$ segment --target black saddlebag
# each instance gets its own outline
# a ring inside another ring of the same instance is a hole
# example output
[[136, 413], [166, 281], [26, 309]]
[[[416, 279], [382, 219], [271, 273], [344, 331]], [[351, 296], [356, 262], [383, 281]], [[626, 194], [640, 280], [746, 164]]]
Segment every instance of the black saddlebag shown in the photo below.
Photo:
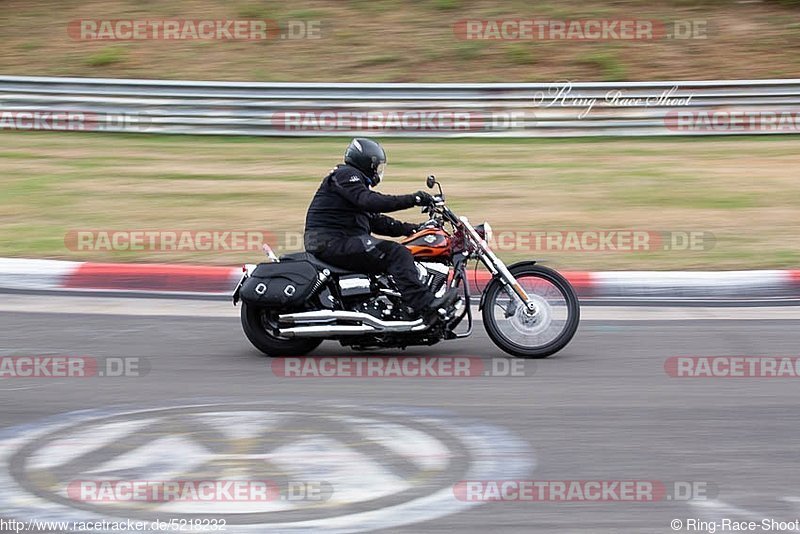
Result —
[[290, 261], [292, 262], [269, 263], [262, 263], [258, 265], [250, 277], [245, 280], [240, 292], [240, 297], [244, 302], [264, 307], [277, 308], [294, 308], [299, 307], [310, 297], [318, 276], [317, 269], [310, 263], [306, 261]]

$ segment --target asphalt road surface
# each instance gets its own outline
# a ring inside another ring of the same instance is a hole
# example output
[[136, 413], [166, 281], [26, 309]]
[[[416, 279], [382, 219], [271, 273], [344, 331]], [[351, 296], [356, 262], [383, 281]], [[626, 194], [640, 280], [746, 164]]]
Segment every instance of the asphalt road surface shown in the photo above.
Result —
[[[800, 350], [800, 309], [749, 308], [742, 316], [731, 310], [589, 310], [572, 344], [551, 359], [524, 362], [510, 373], [510, 361], [489, 341], [478, 322], [475, 336], [397, 355], [465, 358], [475, 377], [280, 377], [289, 364], [263, 357], [250, 346], [228, 304], [94, 299], [92, 306], [77, 306], [78, 299], [0, 294], [0, 357], [85, 357], [98, 377], [11, 377], [20, 368], [6, 367], [0, 385], [0, 516], [4, 532], [15, 531], [10, 521], [132, 519], [146, 521], [195, 518], [225, 520], [228, 532], [374, 531], [385, 532], [697, 532], [690, 521], [723, 521], [795, 520], [800, 514], [800, 447], [797, 413], [800, 391], [798, 378], [675, 378], [664, 369], [668, 358], [678, 356], [794, 356]], [[280, 491], [269, 500], [212, 498], [212, 502], [106, 499], [74, 492], [77, 482], [149, 480], [273, 480]], [[513, 491], [490, 503], [492, 481], [559, 481], [546, 499], [514, 498]], [[637, 481], [640, 501], [612, 500], [620, 496], [623, 481]], [[327, 342], [314, 355], [351, 357], [359, 355]], [[589, 485], [581, 481], [600, 481], [608, 491], [601, 500], [589, 499]], [[558, 486], [577, 491], [566, 501], [557, 499]]]

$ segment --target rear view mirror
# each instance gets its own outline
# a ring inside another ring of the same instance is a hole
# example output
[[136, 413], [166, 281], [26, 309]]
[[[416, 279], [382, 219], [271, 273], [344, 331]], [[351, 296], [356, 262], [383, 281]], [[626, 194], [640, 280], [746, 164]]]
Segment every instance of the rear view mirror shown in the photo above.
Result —
[[429, 175], [426, 180], [426, 184], [428, 188], [432, 189], [436, 184], [436, 180], [434, 175]]

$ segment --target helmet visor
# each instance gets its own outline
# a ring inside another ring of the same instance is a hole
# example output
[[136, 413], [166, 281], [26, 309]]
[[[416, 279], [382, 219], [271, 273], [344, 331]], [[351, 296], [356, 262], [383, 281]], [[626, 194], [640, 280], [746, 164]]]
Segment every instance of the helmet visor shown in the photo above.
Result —
[[386, 167], [386, 163], [380, 163], [377, 167], [375, 173], [375, 174], [379, 180], [383, 180], [384, 172]]

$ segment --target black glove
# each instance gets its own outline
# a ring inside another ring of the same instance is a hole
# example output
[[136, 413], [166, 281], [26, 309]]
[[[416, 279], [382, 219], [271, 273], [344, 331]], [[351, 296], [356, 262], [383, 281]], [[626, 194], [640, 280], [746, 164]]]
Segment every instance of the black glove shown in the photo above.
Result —
[[414, 196], [415, 206], [429, 206], [434, 204], [435, 200], [433, 196], [426, 192], [421, 190], [413, 194]]
[[419, 225], [412, 223], [403, 223], [403, 234], [406, 238], [416, 233], [422, 229]]

